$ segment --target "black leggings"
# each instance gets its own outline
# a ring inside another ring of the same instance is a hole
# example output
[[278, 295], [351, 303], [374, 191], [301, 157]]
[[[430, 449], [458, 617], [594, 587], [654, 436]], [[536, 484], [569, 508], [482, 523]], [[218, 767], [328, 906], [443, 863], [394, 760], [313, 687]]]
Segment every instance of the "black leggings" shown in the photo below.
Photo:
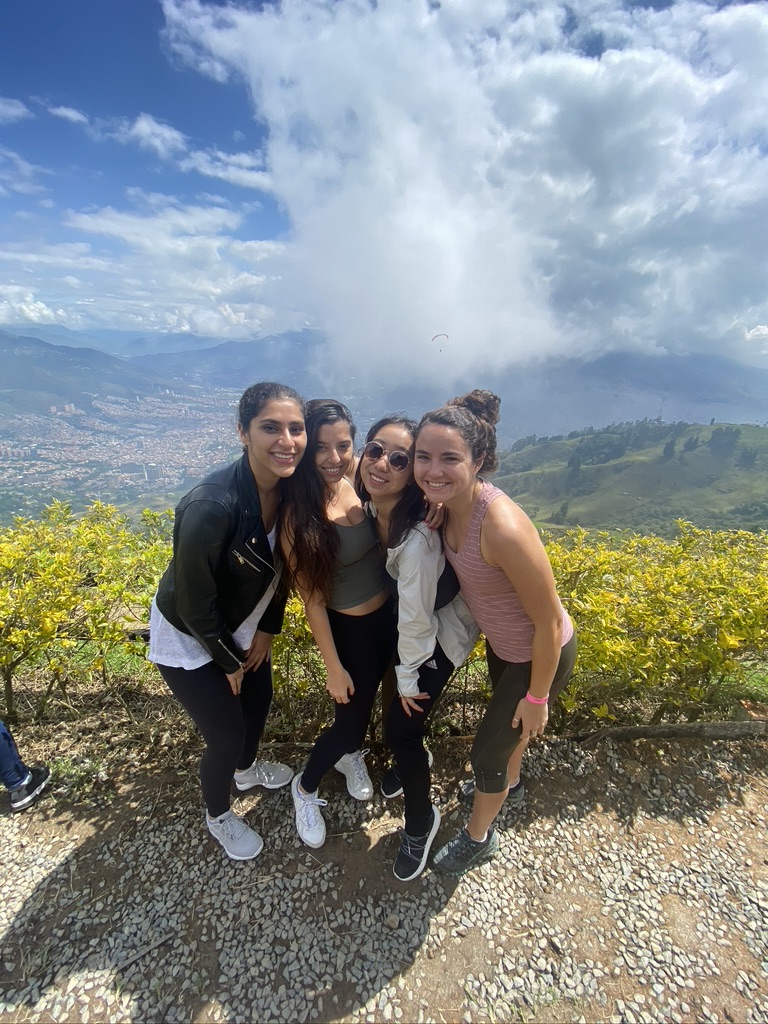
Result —
[[[486, 657], [493, 692], [485, 713], [478, 727], [471, 751], [471, 760], [477, 790], [484, 793], [502, 793], [508, 788], [508, 761], [521, 739], [522, 727], [513, 728], [511, 723], [518, 704], [525, 696], [529, 686], [532, 662], [510, 663], [498, 657], [486, 639]], [[554, 701], [568, 683], [575, 663], [577, 644], [575, 634], [562, 648], [560, 659], [550, 691], [550, 703]]]
[[270, 662], [263, 663], [255, 670], [244, 673], [240, 695], [233, 694], [225, 672], [212, 661], [194, 670], [157, 665], [159, 671], [176, 698], [190, 716], [205, 740], [206, 746], [200, 762], [200, 779], [204, 801], [211, 817], [218, 817], [230, 809], [230, 789], [235, 770], [249, 768], [255, 759], [271, 704], [273, 688]]
[[405, 825], [405, 831], [412, 836], [427, 834], [431, 823], [430, 774], [427, 755], [423, 742], [428, 717], [453, 673], [454, 666], [437, 643], [433, 656], [419, 668], [419, 691], [430, 694], [429, 699], [417, 701], [424, 713], [413, 711], [410, 717], [405, 713], [398, 695], [392, 700], [385, 724], [386, 739], [394, 755], [398, 772], [403, 786]]
[[392, 599], [388, 599], [382, 607], [366, 615], [354, 616], [328, 609], [328, 618], [340, 662], [352, 678], [355, 690], [348, 703], [335, 703], [333, 724], [321, 734], [314, 746], [302, 775], [301, 786], [307, 793], [316, 791], [323, 777], [343, 755], [360, 749], [364, 741], [379, 684], [391, 660], [396, 643], [396, 621]]

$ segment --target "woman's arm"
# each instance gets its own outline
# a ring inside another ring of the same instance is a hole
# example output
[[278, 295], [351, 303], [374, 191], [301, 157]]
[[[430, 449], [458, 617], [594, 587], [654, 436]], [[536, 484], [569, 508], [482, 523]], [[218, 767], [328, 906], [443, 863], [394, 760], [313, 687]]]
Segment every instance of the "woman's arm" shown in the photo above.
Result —
[[[537, 530], [526, 514], [510, 499], [499, 498], [488, 507], [481, 533], [481, 553], [487, 562], [502, 569], [516, 592], [524, 609], [533, 622], [532, 663], [529, 690], [531, 697], [540, 700], [547, 698], [561, 656], [563, 613], [549, 559]], [[519, 704], [513, 720], [514, 727], [522, 722], [524, 736], [542, 734], [548, 719], [547, 704], [535, 704], [525, 699]]]

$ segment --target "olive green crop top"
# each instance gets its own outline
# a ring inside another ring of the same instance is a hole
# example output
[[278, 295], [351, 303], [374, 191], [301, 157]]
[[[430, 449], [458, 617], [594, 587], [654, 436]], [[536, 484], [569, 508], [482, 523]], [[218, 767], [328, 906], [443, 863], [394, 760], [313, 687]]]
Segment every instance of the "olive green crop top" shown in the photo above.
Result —
[[331, 598], [328, 607], [334, 610], [340, 611], [360, 605], [388, 588], [388, 579], [385, 569], [384, 556], [380, 550], [374, 524], [366, 517], [362, 522], [354, 526], [335, 525], [340, 541], [336, 568], [331, 589]]

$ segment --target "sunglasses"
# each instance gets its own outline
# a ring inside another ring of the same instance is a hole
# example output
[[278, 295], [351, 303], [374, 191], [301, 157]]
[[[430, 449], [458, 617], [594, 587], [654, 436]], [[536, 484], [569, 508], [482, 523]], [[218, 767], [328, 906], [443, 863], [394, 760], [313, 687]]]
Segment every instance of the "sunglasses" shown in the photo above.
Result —
[[400, 450], [387, 451], [379, 442], [372, 441], [367, 443], [363, 449], [362, 454], [364, 457], [372, 461], [377, 461], [386, 456], [390, 467], [397, 472], [401, 472], [406, 470], [411, 460], [407, 453]]

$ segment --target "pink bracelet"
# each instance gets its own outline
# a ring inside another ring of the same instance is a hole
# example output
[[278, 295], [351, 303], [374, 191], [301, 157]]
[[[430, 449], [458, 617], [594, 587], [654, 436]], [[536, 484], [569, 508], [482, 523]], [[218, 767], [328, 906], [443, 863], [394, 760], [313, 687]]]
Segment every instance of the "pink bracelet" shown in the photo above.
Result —
[[536, 705], [544, 705], [548, 703], [548, 697], [542, 698], [538, 698], [531, 695], [528, 691], [525, 696], [525, 699], [529, 702]]

